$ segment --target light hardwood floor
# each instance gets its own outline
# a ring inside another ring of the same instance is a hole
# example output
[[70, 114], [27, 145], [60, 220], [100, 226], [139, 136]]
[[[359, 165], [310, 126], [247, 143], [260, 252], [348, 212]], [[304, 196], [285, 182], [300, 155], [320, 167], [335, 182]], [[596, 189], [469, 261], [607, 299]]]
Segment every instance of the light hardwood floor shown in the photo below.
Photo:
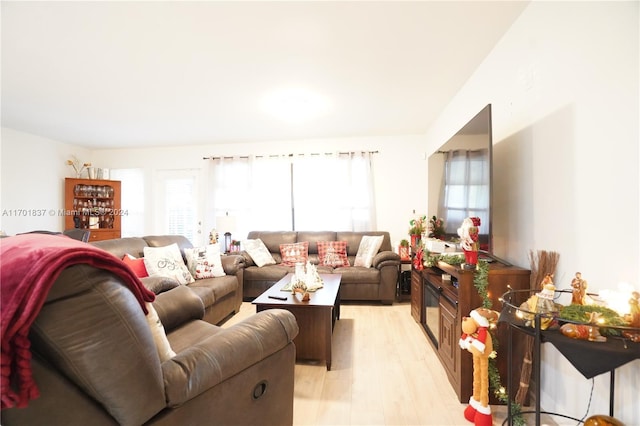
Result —
[[[297, 363], [295, 369], [294, 412], [294, 425], [471, 425], [463, 418], [463, 411], [466, 405], [459, 402], [434, 351], [429, 343], [423, 330], [411, 317], [409, 302], [404, 302], [386, 306], [374, 303], [358, 303], [344, 302], [341, 308], [341, 318], [336, 323], [333, 335], [332, 369], [328, 372], [324, 363]], [[223, 325], [228, 327], [255, 313], [255, 307], [249, 302], [244, 302], [240, 312]], [[500, 425], [504, 419], [504, 410], [500, 407], [494, 407], [494, 425]]]

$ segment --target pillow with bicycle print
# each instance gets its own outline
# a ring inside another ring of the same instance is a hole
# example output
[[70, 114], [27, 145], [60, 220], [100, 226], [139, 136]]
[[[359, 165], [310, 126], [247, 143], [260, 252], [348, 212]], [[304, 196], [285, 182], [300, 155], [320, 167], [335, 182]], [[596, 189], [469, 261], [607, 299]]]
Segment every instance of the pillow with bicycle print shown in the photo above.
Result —
[[176, 243], [163, 247], [143, 247], [144, 259], [144, 264], [150, 277], [157, 276], [172, 278], [182, 284], [188, 284], [195, 281], [184, 262], [178, 245]]

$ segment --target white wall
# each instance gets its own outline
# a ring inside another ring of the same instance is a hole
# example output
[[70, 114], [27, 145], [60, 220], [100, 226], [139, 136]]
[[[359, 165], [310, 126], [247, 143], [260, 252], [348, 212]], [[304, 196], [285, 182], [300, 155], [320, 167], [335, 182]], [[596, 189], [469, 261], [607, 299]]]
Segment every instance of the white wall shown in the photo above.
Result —
[[[202, 157], [234, 155], [300, 153], [342, 151], [379, 151], [374, 157], [373, 169], [377, 210], [377, 229], [391, 232], [392, 242], [398, 243], [401, 239], [406, 238], [413, 212], [427, 214], [425, 142], [422, 136], [398, 136], [391, 137], [280, 141], [234, 144], [218, 144], [172, 148], [119, 149], [107, 150], [97, 150], [92, 153], [96, 166], [113, 169], [122, 168], [142, 168], [145, 174], [146, 206], [153, 205], [154, 177], [158, 170], [175, 169], [196, 169], [200, 171], [204, 189], [206, 190], [207, 163]], [[156, 232], [153, 228], [153, 209], [147, 209], [144, 234]], [[274, 180], [274, 191], [278, 184]], [[207, 235], [209, 229], [202, 229]], [[203, 218], [205, 224], [208, 218]]]
[[[638, 104], [639, 90], [638, 2], [532, 2], [454, 99], [427, 134], [428, 147], [433, 151], [487, 103], [492, 103], [494, 147], [494, 240], [495, 254], [529, 268], [529, 250], [552, 250], [560, 253], [560, 261], [555, 279], [556, 288], [568, 288], [574, 272], [580, 271], [593, 291], [615, 288], [619, 282], [627, 282], [640, 289]], [[580, 418], [586, 413], [591, 386], [551, 344], [543, 344], [542, 405], [544, 409]], [[615, 415], [627, 425], [640, 425], [640, 359], [617, 369]], [[608, 414], [609, 374], [596, 377], [590, 413]]]
[[1, 156], [0, 191], [0, 229], [9, 235], [36, 230], [62, 231], [64, 227], [64, 217], [57, 211], [64, 208], [64, 177], [75, 177], [72, 167], [65, 163], [74, 155], [83, 162], [91, 162], [88, 149], [9, 129], [2, 127], [0, 149]]

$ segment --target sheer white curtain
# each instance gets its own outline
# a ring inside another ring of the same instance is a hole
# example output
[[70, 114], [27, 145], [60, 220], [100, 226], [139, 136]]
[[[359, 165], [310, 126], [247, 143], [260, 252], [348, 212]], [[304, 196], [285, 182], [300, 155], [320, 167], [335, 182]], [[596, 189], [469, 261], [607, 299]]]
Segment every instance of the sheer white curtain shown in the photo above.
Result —
[[365, 231], [375, 229], [375, 206], [373, 194], [373, 183], [371, 165], [371, 153], [365, 152], [343, 153], [308, 155], [293, 157], [293, 184], [294, 218], [295, 229], [306, 230], [332, 230]]
[[232, 238], [243, 239], [250, 230], [348, 230], [363, 231], [375, 229], [375, 207], [370, 153], [337, 153], [333, 154], [317, 154], [221, 158], [212, 160], [210, 171], [210, 195], [208, 215], [219, 216], [228, 214], [236, 219], [236, 228]]
[[110, 179], [121, 181], [121, 204], [122, 208], [121, 227], [121, 237], [129, 237], [147, 235], [147, 231], [145, 228], [145, 199], [144, 176], [143, 169], [111, 169]]
[[489, 198], [490, 194], [489, 181], [489, 169], [488, 158], [485, 151], [453, 150], [446, 153], [444, 172], [444, 184], [441, 188], [443, 192], [440, 197], [441, 203], [439, 211], [445, 221], [446, 233], [457, 233], [457, 229], [466, 217], [480, 217], [482, 224], [489, 224]]
[[[291, 185], [290, 160], [288, 155], [277, 156], [218, 158], [211, 160], [210, 166], [210, 197], [208, 201], [208, 214], [214, 218], [228, 215], [235, 220], [235, 229], [231, 230], [233, 239], [241, 240], [245, 238], [250, 230], [284, 230], [291, 229]], [[214, 220], [214, 228], [217, 228]]]

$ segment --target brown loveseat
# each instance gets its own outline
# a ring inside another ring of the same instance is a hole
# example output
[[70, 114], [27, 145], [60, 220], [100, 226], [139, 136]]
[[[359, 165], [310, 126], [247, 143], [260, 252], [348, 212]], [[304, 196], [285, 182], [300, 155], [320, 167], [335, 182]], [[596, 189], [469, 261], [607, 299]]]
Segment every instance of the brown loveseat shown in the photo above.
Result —
[[[400, 256], [392, 250], [389, 233], [381, 231], [362, 232], [302, 231], [251, 231], [246, 239], [261, 239], [276, 262], [276, 265], [266, 265], [258, 267], [247, 252], [241, 252], [245, 259], [245, 267], [243, 273], [243, 291], [245, 300], [251, 300], [259, 295], [288, 273], [293, 272], [294, 267], [281, 265], [280, 244], [290, 244], [300, 242], [309, 242], [308, 253], [311, 263], [319, 265], [317, 241], [346, 241], [348, 258], [350, 266], [339, 267], [335, 268], [324, 266], [318, 266], [318, 272], [322, 274], [331, 273], [338, 273], [342, 275], [340, 290], [340, 300], [379, 301], [385, 304], [392, 304], [395, 297], [400, 263]], [[383, 236], [383, 242], [370, 268], [352, 266], [362, 239], [364, 235], [377, 236]]]
[[[233, 314], [238, 312], [243, 300], [242, 287], [244, 260], [242, 256], [236, 255], [232, 256], [223, 256], [221, 260], [226, 276], [220, 277], [201, 279], [187, 285], [201, 299], [205, 309], [204, 320], [213, 324], [218, 324]], [[161, 247], [176, 243], [180, 249], [184, 259], [184, 250], [193, 246], [186, 237], [178, 235], [132, 237], [100, 241], [91, 244], [109, 252], [121, 259], [126, 253], [140, 258], [144, 257], [143, 251], [144, 247]], [[175, 280], [152, 277], [142, 278], [142, 283], [156, 294], [179, 285]]]
[[295, 352], [293, 340], [299, 331], [294, 316], [287, 311], [273, 310], [262, 312], [228, 328], [221, 328], [201, 320], [205, 310], [199, 297], [184, 285], [159, 294], [153, 303], [166, 330], [167, 338], [176, 356], [161, 362], [148, 323], [138, 301], [120, 277], [108, 271], [83, 264], [65, 268], [53, 285], [30, 331], [33, 375], [41, 396], [30, 401], [26, 408], [10, 408], [2, 411], [2, 425], [122, 425], [135, 426], [151, 424], [166, 425], [220, 425], [292, 424]]

